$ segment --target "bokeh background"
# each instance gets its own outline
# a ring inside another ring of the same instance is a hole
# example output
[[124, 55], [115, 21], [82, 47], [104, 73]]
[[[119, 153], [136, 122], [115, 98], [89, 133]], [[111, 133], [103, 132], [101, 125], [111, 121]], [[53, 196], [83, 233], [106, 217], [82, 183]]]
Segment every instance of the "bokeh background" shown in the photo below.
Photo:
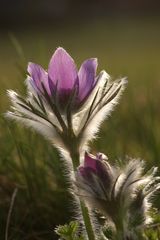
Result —
[[[0, 236], [4, 239], [8, 214], [14, 189], [19, 188], [15, 200], [9, 225], [8, 235], [10, 240], [56, 239], [53, 229], [57, 225], [70, 220], [73, 212], [70, 202], [71, 198], [65, 190], [67, 186], [62, 174], [64, 170], [63, 164], [55, 150], [42, 137], [19, 125], [8, 121], [4, 118], [3, 113], [9, 109], [9, 103], [6, 93], [6, 89], [13, 89], [25, 95], [25, 88], [24, 81], [26, 77], [27, 62], [31, 61], [41, 64], [46, 69], [50, 58], [57, 47], [62, 46], [71, 54], [79, 67], [83, 60], [92, 57], [97, 57], [99, 61], [98, 72], [104, 68], [113, 78], [127, 76], [129, 81], [127, 89], [114, 113], [103, 125], [98, 138], [91, 146], [93, 152], [100, 151], [108, 155], [111, 161], [118, 159], [125, 159], [126, 155], [136, 158], [145, 159], [148, 168], [154, 165], [160, 166], [160, 1], [152, 0], [133, 1], [129, 0], [83, 0], [79, 1], [71, 0], [0, 0], [0, 110], [1, 114], [0, 119], [0, 223], [1, 229]], [[160, 208], [160, 196], [155, 203], [155, 207]], [[158, 240], [157, 235], [148, 238]]]

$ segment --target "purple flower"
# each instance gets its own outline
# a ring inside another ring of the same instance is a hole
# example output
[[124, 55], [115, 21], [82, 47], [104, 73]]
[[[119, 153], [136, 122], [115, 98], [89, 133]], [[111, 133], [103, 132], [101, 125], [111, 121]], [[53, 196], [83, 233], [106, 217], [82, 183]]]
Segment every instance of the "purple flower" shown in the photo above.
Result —
[[106, 194], [105, 191], [110, 187], [111, 181], [111, 177], [112, 179], [113, 172], [109, 164], [106, 160], [107, 160], [107, 157], [103, 154], [99, 153], [95, 156], [90, 154], [86, 152], [85, 154], [84, 161], [84, 165], [79, 167], [77, 173], [77, 177], [78, 175], [84, 184], [84, 185], [92, 187], [89, 189], [100, 197], [101, 195], [104, 199]]
[[118, 102], [126, 86], [126, 79], [124, 78], [113, 81], [105, 71], [101, 71], [96, 77], [97, 59], [92, 58], [84, 61], [78, 71], [73, 59], [69, 55], [63, 48], [58, 48], [53, 55], [50, 61], [48, 71], [46, 71], [40, 66], [33, 63], [29, 63], [28, 68], [29, 75], [26, 81], [28, 89], [27, 90], [27, 96], [26, 98], [9, 89], [8, 94], [12, 103], [12, 110], [7, 113], [7, 117], [20, 121], [24, 124], [36, 130], [53, 143], [59, 149], [65, 149], [65, 151], [70, 152], [73, 147], [72, 147], [75, 143], [75, 151], [85, 150], [89, 140], [95, 137], [95, 135], [104, 119], [109, 116]]
[[43, 95], [46, 91], [48, 95], [53, 97], [58, 104], [63, 110], [69, 102], [74, 100], [73, 105], [74, 108], [78, 108], [83, 104], [90, 94], [95, 86], [97, 81], [96, 77], [97, 61], [95, 58], [89, 59], [83, 62], [78, 72], [73, 59], [71, 57], [63, 48], [58, 48], [53, 55], [49, 63], [48, 72], [47, 72], [40, 66], [34, 63], [29, 63], [28, 67], [28, 71], [30, 75], [30, 81], [33, 87], [38, 93]]
[[77, 194], [84, 200], [85, 200], [90, 209], [96, 209], [99, 211], [108, 219], [114, 224], [117, 232], [120, 231], [126, 230], [124, 234], [126, 236], [126, 240], [133, 230], [133, 232], [141, 226], [149, 223], [151, 219], [150, 216], [149, 211], [152, 205], [150, 201], [156, 191], [157, 192], [160, 188], [160, 178], [156, 176], [157, 168], [153, 167], [151, 170], [146, 173], [144, 171], [144, 162], [137, 159], [126, 159], [124, 166], [114, 166], [109, 164], [104, 155], [100, 153], [94, 156], [85, 152], [84, 161], [84, 165], [79, 167], [77, 171], [76, 180], [76, 184], [78, 188]]
[[99, 153], [95, 156], [90, 154], [86, 152], [85, 151], [84, 166], [80, 166], [78, 170], [79, 174], [87, 181], [91, 182], [94, 180], [94, 176], [96, 176], [99, 180], [101, 183], [99, 184], [109, 184], [110, 180], [109, 179], [109, 175], [113, 174], [110, 166], [107, 162], [106, 159], [108, 158], [103, 154]]

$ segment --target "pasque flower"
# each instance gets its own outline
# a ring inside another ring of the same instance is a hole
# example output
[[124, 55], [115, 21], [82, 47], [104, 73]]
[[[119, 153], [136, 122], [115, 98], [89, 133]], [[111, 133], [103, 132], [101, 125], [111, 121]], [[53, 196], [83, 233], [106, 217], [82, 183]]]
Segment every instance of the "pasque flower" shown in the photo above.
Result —
[[12, 111], [8, 112], [7, 116], [20, 121], [38, 131], [50, 140], [57, 146], [64, 149], [69, 150], [69, 144], [74, 143], [76, 148], [86, 145], [88, 141], [92, 139], [97, 131], [100, 124], [104, 118], [108, 116], [118, 102], [118, 100], [126, 85], [126, 79], [120, 79], [113, 82], [109, 76], [104, 70], [96, 76], [97, 64], [98, 66], [97, 59], [93, 58], [84, 61], [78, 71], [74, 62], [70, 55], [62, 48], [58, 48], [53, 55], [49, 63], [48, 72], [43, 69], [40, 65], [33, 63], [28, 63], [28, 72], [29, 74], [26, 81], [28, 89], [28, 93], [25, 99], [12, 90], [7, 91], [12, 102]]
[[[152, 205], [151, 203], [151, 199], [156, 191], [160, 189], [160, 178], [156, 176], [157, 168], [153, 167], [151, 170], [144, 174], [144, 162], [136, 159], [131, 159], [122, 167], [118, 167], [112, 166], [104, 155], [99, 153], [95, 156], [85, 153], [84, 161], [84, 165], [79, 167], [77, 171], [76, 183], [78, 187], [78, 191], [77, 194], [86, 201], [91, 209], [97, 209], [108, 219], [114, 224], [117, 233], [118, 239], [129, 239], [130, 240], [137, 239], [135, 232], [143, 226], [151, 222], [151, 218], [149, 214], [149, 211]], [[121, 238], [121, 234], [124, 236]]]
[[45, 96], [46, 91], [47, 95], [54, 99], [54, 102], [63, 112], [69, 104], [72, 104], [72, 110], [77, 110], [84, 102], [95, 87], [98, 80], [96, 77], [97, 62], [96, 58], [89, 59], [83, 62], [78, 72], [73, 59], [70, 56], [63, 48], [58, 48], [55, 52], [50, 61], [47, 73], [42, 67], [38, 65], [33, 63], [29, 63], [28, 67], [28, 71], [30, 75], [29, 80], [33, 87], [39, 95]]

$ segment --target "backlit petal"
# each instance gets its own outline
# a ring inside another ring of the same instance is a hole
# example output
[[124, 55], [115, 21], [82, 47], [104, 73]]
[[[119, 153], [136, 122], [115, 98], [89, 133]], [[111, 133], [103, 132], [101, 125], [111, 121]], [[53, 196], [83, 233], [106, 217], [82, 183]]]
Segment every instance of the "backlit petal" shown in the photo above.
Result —
[[98, 65], [97, 60], [96, 58], [92, 58], [94, 59], [89, 59], [83, 62], [83, 63], [80, 68], [78, 75], [79, 79], [79, 98], [82, 100], [87, 97], [92, 90], [94, 86], [96, 74], [97, 66]]
[[47, 73], [40, 65], [33, 63], [30, 62], [28, 65], [28, 69], [27, 70], [31, 77], [33, 79], [32, 84], [34, 84], [38, 90], [43, 91], [42, 86], [42, 82], [45, 87], [49, 95], [49, 92], [50, 94], [48, 83], [48, 75]]
[[68, 53], [62, 48], [58, 48], [55, 52], [50, 61], [49, 66], [48, 73], [49, 77], [55, 86], [56, 84], [57, 86], [57, 90], [62, 90], [60, 89], [67, 90], [72, 90], [76, 81], [77, 81], [77, 72], [76, 67], [74, 61]]
[[87, 153], [86, 151], [85, 155], [84, 164], [84, 168], [90, 168], [95, 171], [96, 171], [96, 166], [97, 158], [96, 160], [95, 156], [92, 155]]

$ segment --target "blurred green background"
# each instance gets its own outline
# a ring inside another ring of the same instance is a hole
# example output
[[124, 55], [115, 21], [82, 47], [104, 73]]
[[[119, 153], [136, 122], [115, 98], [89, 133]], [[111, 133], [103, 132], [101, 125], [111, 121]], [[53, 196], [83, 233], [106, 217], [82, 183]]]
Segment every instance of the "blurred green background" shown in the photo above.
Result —
[[[113, 161], [117, 159], [124, 159], [126, 155], [145, 160], [148, 168], [154, 165], [160, 166], [160, 38], [160, 26], [159, 5], [158, 1], [146, 1], [131, 3], [124, 1], [76, 1], [50, 1], [35, 1], [33, 5], [31, 1], [16, 1], [14, 7], [7, 1], [2, 1], [2, 7], [0, 11], [0, 81], [1, 85], [0, 92], [0, 110], [1, 114], [0, 121], [0, 221], [1, 231], [0, 235], [4, 240], [7, 218], [13, 192], [17, 186], [18, 190], [13, 208], [8, 232], [9, 238], [14, 240], [25, 239], [29, 240], [44, 239], [54, 239], [54, 225], [62, 224], [69, 220], [74, 213], [70, 204], [71, 197], [66, 190], [67, 185], [63, 176], [64, 170], [63, 164], [54, 148], [38, 134], [34, 133], [18, 124], [10, 122], [4, 118], [3, 113], [9, 109], [9, 102], [6, 93], [6, 89], [13, 89], [25, 95], [26, 91], [24, 83], [26, 76], [27, 62], [32, 61], [38, 63], [47, 68], [50, 57], [58, 46], [64, 47], [72, 56], [79, 67], [83, 60], [92, 57], [97, 57], [99, 61], [98, 73], [104, 69], [114, 78], [128, 76], [128, 86], [119, 104], [109, 119], [105, 121], [96, 141], [91, 144], [92, 151], [104, 152]], [[159, 198], [155, 203], [155, 207], [160, 207]], [[158, 240], [155, 235], [148, 239]]]

